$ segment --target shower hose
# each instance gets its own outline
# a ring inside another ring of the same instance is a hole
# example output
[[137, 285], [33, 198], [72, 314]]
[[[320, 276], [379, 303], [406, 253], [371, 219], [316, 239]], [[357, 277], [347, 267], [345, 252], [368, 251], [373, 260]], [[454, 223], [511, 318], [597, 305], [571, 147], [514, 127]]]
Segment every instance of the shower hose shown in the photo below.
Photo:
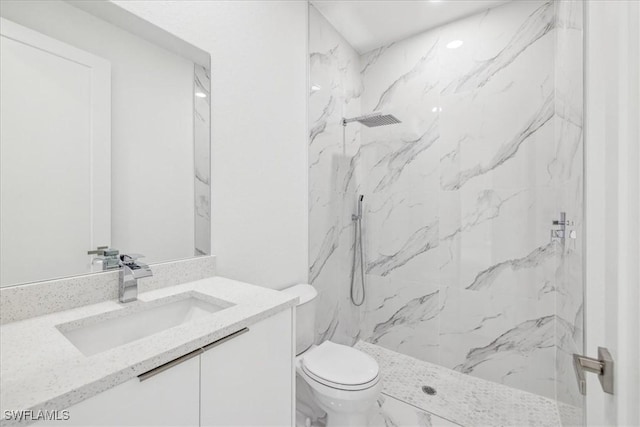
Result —
[[[364, 264], [364, 258], [362, 240], [362, 216], [360, 212], [354, 219], [356, 222], [354, 229], [354, 243], [353, 260], [351, 272], [351, 276], [350, 297], [353, 304], [359, 307], [364, 303], [365, 297], [365, 287]], [[358, 255], [359, 253], [360, 267], [360, 273], [362, 292], [360, 300], [358, 301], [355, 294], [356, 287], [355, 286], [355, 275]]]

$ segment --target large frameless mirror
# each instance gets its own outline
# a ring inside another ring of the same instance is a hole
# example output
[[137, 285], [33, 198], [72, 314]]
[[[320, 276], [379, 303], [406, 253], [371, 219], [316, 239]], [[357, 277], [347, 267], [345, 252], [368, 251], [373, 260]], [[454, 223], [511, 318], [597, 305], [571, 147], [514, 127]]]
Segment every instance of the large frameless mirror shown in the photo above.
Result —
[[110, 2], [46, 1], [2, 1], [0, 5], [1, 61], [1, 225], [1, 287], [99, 271], [108, 266], [100, 259], [99, 247], [115, 248], [122, 253], [144, 253], [147, 264], [210, 254], [210, 57], [206, 52], [129, 13]]

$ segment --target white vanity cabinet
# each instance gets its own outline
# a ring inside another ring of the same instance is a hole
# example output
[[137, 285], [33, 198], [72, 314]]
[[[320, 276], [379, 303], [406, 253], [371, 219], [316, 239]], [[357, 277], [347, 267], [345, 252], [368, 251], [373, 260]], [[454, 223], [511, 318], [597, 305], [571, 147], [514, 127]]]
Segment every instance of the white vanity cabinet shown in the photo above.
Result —
[[68, 408], [70, 419], [53, 422], [37, 422], [37, 426], [180, 426], [199, 426], [199, 397], [200, 363], [199, 357], [195, 357], [141, 382], [137, 377]]
[[206, 350], [201, 356], [201, 396], [200, 415], [201, 426], [288, 426], [293, 424], [293, 403], [295, 398], [292, 383], [295, 378], [293, 368], [294, 356], [293, 345], [292, 310], [287, 310], [249, 327], [249, 332], [237, 336], [222, 344]]
[[206, 346], [190, 358], [168, 365], [166, 369], [156, 369], [83, 401], [69, 408], [70, 420], [53, 422], [36, 422], [37, 426], [222, 426], [292, 426], [294, 422], [294, 352], [293, 309], [288, 309]]

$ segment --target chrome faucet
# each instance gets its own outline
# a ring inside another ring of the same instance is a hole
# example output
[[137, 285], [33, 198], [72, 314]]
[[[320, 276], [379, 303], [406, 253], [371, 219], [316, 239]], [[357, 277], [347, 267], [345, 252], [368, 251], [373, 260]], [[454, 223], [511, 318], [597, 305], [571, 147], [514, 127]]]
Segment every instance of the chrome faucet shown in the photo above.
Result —
[[123, 303], [134, 301], [137, 299], [138, 289], [138, 279], [153, 276], [152, 272], [149, 266], [143, 263], [137, 261], [137, 259], [142, 257], [142, 255], [131, 255], [121, 254], [120, 259], [119, 286], [119, 301]]

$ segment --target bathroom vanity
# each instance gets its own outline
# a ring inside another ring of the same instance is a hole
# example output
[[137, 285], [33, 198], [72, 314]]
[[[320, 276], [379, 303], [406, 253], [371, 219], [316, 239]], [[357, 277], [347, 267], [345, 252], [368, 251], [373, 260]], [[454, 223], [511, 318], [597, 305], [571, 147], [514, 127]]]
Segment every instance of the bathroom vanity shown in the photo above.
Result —
[[122, 304], [112, 300], [5, 324], [0, 328], [2, 425], [26, 425], [33, 421], [8, 420], [7, 411], [32, 410], [35, 418], [40, 410], [53, 411], [68, 410], [68, 420], [56, 421], [36, 420], [35, 425], [91, 426], [97, 425], [212, 426], [247, 425], [292, 425], [294, 421], [294, 347], [293, 326], [296, 297], [280, 292], [219, 277], [213, 277], [141, 293], [137, 302]]
[[[41, 2], [3, 1], [0, 16], [2, 122], [0, 183], [0, 426], [35, 424], [73, 426], [168, 426], [293, 425], [294, 416], [294, 317], [296, 296], [216, 276], [211, 249], [211, 54], [112, 2], [51, 0]], [[141, 252], [152, 269], [137, 261]]]

